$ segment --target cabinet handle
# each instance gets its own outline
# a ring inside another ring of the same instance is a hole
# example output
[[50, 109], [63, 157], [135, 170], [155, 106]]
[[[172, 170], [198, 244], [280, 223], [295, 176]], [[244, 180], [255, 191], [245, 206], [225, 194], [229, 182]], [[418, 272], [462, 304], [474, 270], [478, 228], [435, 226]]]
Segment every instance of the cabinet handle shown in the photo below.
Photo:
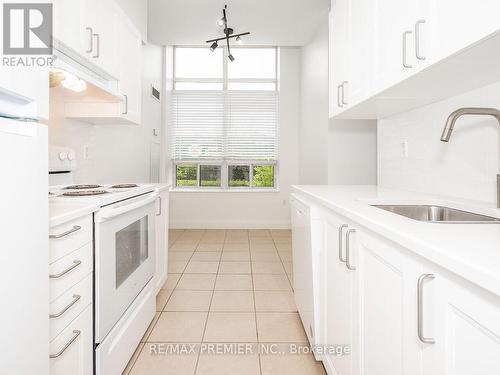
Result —
[[57, 318], [61, 316], [67, 311], [76, 303], [81, 299], [81, 296], [79, 295], [73, 295], [73, 300], [65, 307], [60, 311], [59, 312], [54, 314], [50, 314], [49, 317], [52, 319]]
[[123, 95], [125, 99], [125, 108], [124, 112], [121, 113], [125, 115], [128, 113], [128, 95], [124, 94]]
[[90, 27], [86, 27], [86, 30], [89, 31], [90, 41], [89, 45], [89, 49], [84, 52], [88, 53], [92, 53], [93, 49], [93, 29]]
[[162, 210], [162, 198], [160, 197], [158, 197], [159, 205], [159, 212], [155, 215], [157, 216], [161, 216]]
[[419, 60], [426, 60], [426, 57], [420, 54], [420, 25], [425, 23], [426, 21], [422, 19], [423, 20], [418, 20], [415, 24], [415, 44], [416, 58]]
[[343, 106], [340, 100], [341, 100], [341, 87], [343, 86], [339, 85], [338, 84], [337, 91], [337, 104], [339, 108], [342, 108]]
[[432, 280], [436, 277], [432, 274], [423, 274], [418, 278], [417, 289], [417, 319], [418, 337], [421, 342], [425, 344], [434, 344], [435, 340], [432, 338], [425, 338], [423, 333], [424, 329], [423, 308], [424, 310], [423, 299], [423, 285], [426, 280]]
[[96, 54], [91, 57], [95, 58], [99, 58], [100, 56], [100, 34], [96, 33], [93, 34], [96, 40]]
[[81, 265], [82, 262], [79, 260], [74, 260], [73, 263], [73, 265], [69, 267], [65, 270], [57, 274], [53, 274], [49, 275], [49, 278], [54, 279], [60, 278], [80, 265]]
[[338, 255], [340, 262], [346, 263], [346, 259], [344, 259], [342, 255], [343, 241], [343, 229], [348, 228], [348, 224], [344, 224], [339, 227], [339, 250]]
[[344, 105], [348, 105], [348, 103], [345, 99], [345, 85], [348, 84], [348, 81], [343, 81], [342, 85], [341, 83], [342, 91], [342, 104]]
[[65, 232], [59, 234], [49, 235], [49, 238], [52, 239], [58, 239], [67, 236], [80, 230], [81, 228], [81, 226], [74, 225], [73, 228]]
[[403, 34], [402, 43], [403, 41], [402, 55], [402, 59], [403, 65], [404, 67], [409, 69], [413, 67], [413, 66], [407, 63], [407, 36], [412, 34], [412, 31], [405, 31]]
[[50, 354], [49, 358], [50, 357], [52, 359], [56, 358], [62, 355], [71, 345], [79, 336], [81, 333], [81, 331], [79, 330], [75, 330], [73, 331], [74, 335], [66, 345], [58, 352], [54, 354]]
[[346, 267], [350, 270], [355, 271], [356, 269], [356, 267], [351, 264], [350, 260], [350, 240], [351, 234], [356, 232], [356, 230], [354, 229], [349, 229], [346, 233]]

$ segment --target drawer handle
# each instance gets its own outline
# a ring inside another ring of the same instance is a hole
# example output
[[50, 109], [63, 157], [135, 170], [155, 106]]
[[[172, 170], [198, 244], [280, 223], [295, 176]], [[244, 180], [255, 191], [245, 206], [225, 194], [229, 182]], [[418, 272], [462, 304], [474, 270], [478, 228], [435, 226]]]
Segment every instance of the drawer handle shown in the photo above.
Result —
[[65, 307], [59, 312], [54, 314], [50, 314], [49, 317], [52, 319], [57, 318], [61, 316], [67, 311], [82, 298], [81, 297], [80, 295], [73, 295], [73, 300]]
[[346, 267], [350, 270], [355, 271], [356, 269], [356, 267], [355, 266], [351, 264], [351, 259], [350, 255], [351, 245], [350, 240], [351, 242], [351, 235], [352, 233], [356, 233], [356, 230], [354, 229], [349, 229], [346, 233], [346, 259], [345, 264], [346, 262]]
[[339, 240], [338, 238], [339, 249], [338, 253], [339, 261], [345, 263], [346, 261], [342, 254], [343, 250], [343, 229], [349, 228], [347, 224], [342, 224], [339, 228]]
[[73, 228], [65, 232], [58, 234], [53, 235], [49, 235], [49, 238], [52, 239], [58, 239], [67, 236], [80, 230], [81, 230], [82, 227], [77, 225], [76, 224]]
[[74, 264], [65, 270], [57, 274], [52, 275], [54, 274], [49, 275], [50, 278], [53, 279], [59, 278], [71, 271], [80, 265], [81, 265], [82, 262], [79, 260], [74, 260], [73, 263]]
[[436, 276], [433, 274], [423, 274], [418, 278], [417, 289], [417, 319], [418, 337], [421, 342], [425, 344], [434, 344], [435, 340], [432, 338], [426, 338], [424, 335], [424, 306], [423, 302], [424, 298], [423, 291], [423, 285], [426, 280], [433, 280]]
[[58, 352], [54, 354], [50, 354], [49, 358], [50, 357], [52, 359], [57, 358], [63, 354], [72, 344], [76, 339], [80, 336], [81, 332], [80, 330], [75, 330], [73, 331], [74, 335], [66, 345]]

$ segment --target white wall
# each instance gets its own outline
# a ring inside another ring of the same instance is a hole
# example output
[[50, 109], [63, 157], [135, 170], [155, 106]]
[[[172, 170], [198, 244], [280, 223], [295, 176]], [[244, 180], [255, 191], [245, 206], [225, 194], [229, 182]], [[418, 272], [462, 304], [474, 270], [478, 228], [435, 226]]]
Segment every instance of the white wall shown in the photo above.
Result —
[[[50, 98], [49, 143], [74, 148], [78, 167], [74, 175], [74, 183], [96, 183], [143, 182], [150, 181], [150, 157], [153, 129], [160, 126], [161, 110], [161, 105], [150, 97], [150, 85], [153, 81], [159, 88], [162, 82], [162, 48], [154, 46], [143, 46], [143, 80], [142, 125], [93, 125], [83, 122], [64, 118], [63, 111], [64, 89], [60, 87], [51, 89]], [[89, 146], [89, 159], [83, 159], [83, 153], [85, 144]]]
[[132, 21], [137, 28], [140, 32], [144, 41], [148, 41], [148, 0], [116, 0], [118, 4]]
[[304, 185], [321, 184], [328, 184], [328, 178], [328, 82], [328, 20], [326, 16], [313, 38], [301, 51], [301, 120], [299, 134], [299, 183]]
[[[500, 108], [500, 84], [495, 84], [437, 103], [379, 121], [378, 125], [379, 131], [378, 139], [379, 145], [379, 183], [383, 186], [471, 199], [492, 203], [496, 201], [496, 174], [500, 172], [500, 127], [495, 119], [485, 116], [470, 116], [459, 118], [449, 144], [440, 142], [441, 133], [448, 115], [455, 109], [465, 106], [475, 106]], [[401, 156], [401, 143], [404, 139], [408, 141], [409, 155], [406, 159]]]
[[291, 185], [298, 183], [298, 132], [300, 117], [300, 48], [281, 48], [280, 57], [280, 129], [279, 192], [251, 192], [247, 193], [209, 192], [205, 193], [193, 192], [172, 192], [170, 197], [170, 222], [172, 228], [286, 228], [290, 227], [289, 208], [288, 203]]

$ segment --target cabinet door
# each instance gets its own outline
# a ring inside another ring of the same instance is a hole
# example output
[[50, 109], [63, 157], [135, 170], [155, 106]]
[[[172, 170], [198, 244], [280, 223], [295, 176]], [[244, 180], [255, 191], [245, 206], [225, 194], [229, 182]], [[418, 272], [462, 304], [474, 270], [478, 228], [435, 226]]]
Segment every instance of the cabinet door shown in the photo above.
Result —
[[105, 71], [115, 78], [118, 74], [118, 47], [119, 35], [121, 39], [124, 36], [119, 34], [119, 26], [121, 15], [117, 5], [111, 0], [98, 1], [98, 10], [96, 16], [96, 38], [98, 53], [97, 64]]
[[418, 342], [416, 334], [417, 305], [416, 296], [418, 279], [421, 273], [420, 263], [405, 254], [400, 249], [385, 241], [365, 234], [361, 234], [358, 242], [359, 246], [357, 266], [358, 267], [357, 290], [359, 313], [356, 320], [360, 330], [358, 347], [362, 354], [360, 364], [359, 374], [366, 375], [406, 375], [421, 374], [422, 367], [420, 357], [421, 348]]
[[167, 278], [168, 260], [168, 212], [169, 214], [168, 206], [169, 204], [168, 191], [163, 191], [158, 198], [156, 206], [157, 213], [156, 220], [156, 267], [155, 276], [156, 292], [158, 293]]
[[350, 55], [349, 42], [349, 0], [337, 0], [332, 3], [330, 35], [330, 73], [331, 86], [330, 99], [332, 102], [332, 116], [341, 112], [347, 107], [348, 99], [348, 91], [349, 71], [349, 61]]
[[436, 38], [438, 43], [436, 47], [436, 53], [439, 59], [449, 56], [497, 32], [500, 28], [500, 24], [498, 20], [498, 15], [500, 11], [500, 2], [496, 0], [459, 1], [453, 0], [440, 0], [436, 2], [435, 14], [437, 27]]
[[[353, 318], [354, 311], [353, 306], [353, 279], [356, 271], [348, 270], [345, 262], [346, 250], [344, 238], [347, 228], [341, 227], [345, 224], [339, 219], [333, 216], [327, 216], [324, 221], [324, 244], [325, 248], [324, 275], [325, 292], [324, 297], [324, 331], [325, 343], [329, 345], [346, 345], [351, 346], [352, 355], [325, 355], [324, 360], [329, 373], [334, 373], [338, 375], [353, 375], [353, 363], [356, 357], [356, 350], [352, 348], [354, 323]], [[351, 252], [355, 249], [351, 241]]]
[[122, 109], [123, 117], [132, 122], [139, 124], [141, 121], [141, 102], [142, 98], [141, 75], [142, 47], [142, 40], [140, 34], [128, 18], [122, 15], [120, 23], [120, 41], [119, 45], [120, 67], [119, 72], [120, 90], [124, 97]]
[[451, 275], [430, 271], [436, 276], [425, 288], [423, 301], [424, 305], [423, 315], [424, 329], [424, 335], [435, 340], [435, 344], [428, 344], [423, 346], [424, 375], [440, 374], [461, 375], [479, 374], [484, 375], [495, 375], [500, 374], [500, 298], [489, 293], [476, 286], [458, 278], [450, 279]]
[[86, 53], [90, 46], [90, 40], [92, 37], [92, 30], [86, 27], [84, 21], [84, 0], [75, 0], [71, 1], [63, 0], [54, 0], [53, 3], [54, 37], [75, 51], [83, 55]]

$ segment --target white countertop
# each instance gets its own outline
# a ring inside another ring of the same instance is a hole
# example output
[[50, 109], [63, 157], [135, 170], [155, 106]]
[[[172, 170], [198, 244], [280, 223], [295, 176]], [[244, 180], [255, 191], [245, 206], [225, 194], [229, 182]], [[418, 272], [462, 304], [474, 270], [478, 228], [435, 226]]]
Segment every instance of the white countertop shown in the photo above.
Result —
[[92, 214], [100, 209], [99, 205], [93, 203], [73, 202], [64, 202], [56, 201], [58, 202], [49, 201], [49, 226], [53, 227], [78, 218], [83, 216]]
[[420, 255], [425, 258], [500, 296], [500, 224], [453, 224], [420, 222], [369, 206], [373, 204], [425, 204], [442, 205], [458, 209], [476, 212], [495, 217], [500, 217], [500, 210], [491, 204], [445, 197], [370, 186], [294, 186], [293, 191], [336, 211], [340, 214]]

